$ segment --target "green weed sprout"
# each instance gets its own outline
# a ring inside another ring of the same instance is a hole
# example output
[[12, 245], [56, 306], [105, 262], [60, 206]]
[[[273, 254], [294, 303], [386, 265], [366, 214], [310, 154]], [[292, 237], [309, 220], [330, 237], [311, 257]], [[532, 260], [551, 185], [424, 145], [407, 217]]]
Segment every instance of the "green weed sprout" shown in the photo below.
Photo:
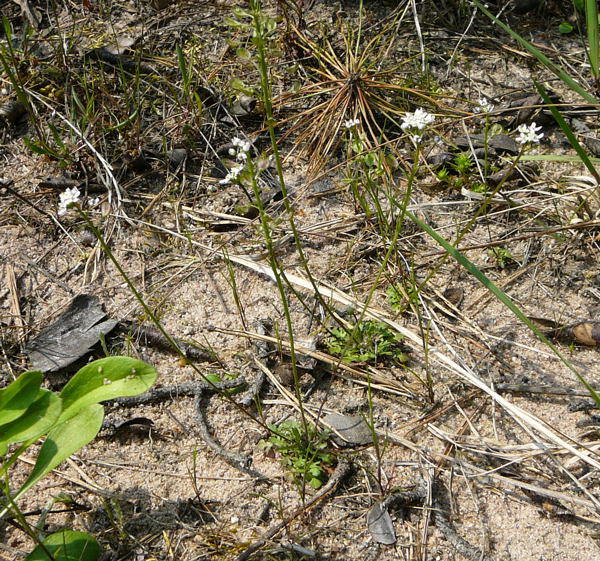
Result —
[[363, 362], [368, 363], [376, 363], [384, 361], [396, 363], [405, 363], [409, 360], [402, 344], [402, 337], [388, 326], [383, 323], [371, 320], [360, 321], [351, 329], [335, 328], [331, 330], [331, 335], [327, 341], [329, 353], [340, 358], [347, 363]]
[[300, 422], [293, 420], [284, 422], [278, 425], [273, 425], [269, 427], [273, 432], [269, 439], [261, 441], [261, 447], [268, 451], [273, 450], [279, 454], [283, 465], [292, 472], [295, 481], [303, 486], [306, 482], [314, 489], [320, 488], [327, 478], [327, 472], [325, 468], [334, 465], [334, 455], [327, 451], [328, 441], [330, 434], [328, 430], [319, 430], [312, 425], [303, 426]]
[[407, 305], [406, 299], [403, 295], [400, 289], [393, 285], [387, 289], [386, 294], [389, 304], [391, 308], [394, 312], [403, 312]]
[[509, 266], [510, 262], [514, 262], [514, 258], [508, 249], [504, 247], [495, 247], [488, 250], [488, 254], [491, 258], [495, 260], [497, 264], [500, 269], [504, 269]]
[[[81, 368], [58, 394], [41, 387], [44, 375], [39, 371], [27, 371], [0, 391], [0, 474], [4, 483], [0, 500], [0, 519], [10, 513], [15, 517], [38, 544], [26, 560], [81, 561], [96, 561], [101, 551], [94, 537], [86, 533], [66, 530], [47, 536], [41, 535], [30, 527], [24, 519], [16, 503], [20, 498], [45, 476], [71, 455], [95, 438], [101, 428], [104, 417], [104, 408], [100, 402], [121, 397], [136, 395], [148, 390], [155, 381], [157, 373], [153, 367], [139, 360], [124, 356], [117, 356], [97, 360]], [[11, 492], [9, 470], [24, 453], [41, 438], [45, 438], [35, 463], [27, 479], [15, 493]]]

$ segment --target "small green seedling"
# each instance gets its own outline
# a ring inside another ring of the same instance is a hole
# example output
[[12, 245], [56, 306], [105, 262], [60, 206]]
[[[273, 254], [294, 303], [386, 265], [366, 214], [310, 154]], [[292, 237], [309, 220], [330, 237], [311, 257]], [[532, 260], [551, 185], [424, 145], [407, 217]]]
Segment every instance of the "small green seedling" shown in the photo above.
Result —
[[396, 286], [392, 285], [387, 289], [386, 294], [390, 306], [394, 312], [401, 312], [405, 310], [407, 305], [407, 300], [402, 293]]
[[508, 249], [503, 247], [495, 247], [488, 250], [488, 254], [491, 258], [495, 260], [499, 268], [503, 269], [507, 267], [515, 261], [514, 258]]
[[359, 322], [352, 328], [348, 329], [336, 328], [331, 330], [331, 335], [327, 342], [329, 353], [340, 358], [345, 362], [350, 363], [363, 362], [376, 364], [385, 361], [395, 363], [406, 363], [409, 359], [402, 344], [402, 337], [385, 324], [377, 321], [367, 320]]
[[455, 156], [454, 160], [452, 164], [453, 169], [459, 174], [462, 175], [468, 174], [473, 165], [473, 161], [471, 155], [466, 152], [461, 152]]
[[459, 190], [464, 187], [469, 188], [472, 182], [473, 176], [472, 170], [474, 162], [471, 155], [466, 152], [461, 152], [454, 157], [453, 161], [441, 169], [436, 174], [437, 178], [440, 182], [445, 184], [449, 187]]
[[558, 27], [560, 33], [563, 34], [569, 34], [573, 32], [574, 31], [574, 27], [568, 22], [562, 22]]
[[306, 431], [300, 422], [293, 420], [284, 422], [278, 425], [273, 425], [269, 427], [273, 432], [269, 439], [261, 441], [260, 446], [265, 450], [274, 451], [280, 455], [282, 464], [292, 472], [295, 481], [302, 485], [307, 483], [316, 490], [327, 480], [327, 467], [331, 467], [334, 463], [334, 455], [327, 450], [327, 444], [330, 434], [328, 430], [319, 430], [311, 425], [306, 425]]

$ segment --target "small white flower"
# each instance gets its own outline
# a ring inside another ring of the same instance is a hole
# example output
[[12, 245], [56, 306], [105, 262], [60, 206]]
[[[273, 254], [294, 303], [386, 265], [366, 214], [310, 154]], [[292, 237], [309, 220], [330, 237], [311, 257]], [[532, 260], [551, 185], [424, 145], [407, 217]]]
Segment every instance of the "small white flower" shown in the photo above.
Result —
[[479, 107], [474, 110], [477, 112], [488, 113], [494, 110], [495, 106], [487, 99], [481, 96], [478, 100]]
[[537, 125], [533, 121], [530, 126], [523, 124], [518, 127], [517, 130], [519, 134], [516, 139], [517, 142], [521, 144], [532, 143], [538, 143], [543, 138], [544, 134], [542, 133], [537, 133], [543, 128]]
[[[238, 148], [238, 153], [241, 152], [249, 152], [251, 147], [251, 146], [250, 142], [246, 141], [243, 140], [238, 137], [234, 137], [231, 142], [234, 146]], [[231, 153], [233, 149], [230, 149], [229, 153], [234, 156], [235, 152]]]
[[238, 177], [243, 170], [244, 168], [243, 164], [241, 164], [232, 168], [231, 168], [225, 178], [219, 181], [219, 183], [223, 185], [225, 184], [229, 184], [230, 183]]
[[228, 153], [231, 156], [236, 156], [237, 152], [234, 148], [229, 148]]
[[410, 138], [412, 138], [413, 142], [417, 143], [421, 142], [421, 141], [423, 137], [422, 135], [414, 135]]
[[62, 215], [66, 214], [68, 210], [68, 206], [73, 203], [79, 203], [80, 191], [75, 187], [71, 188], [68, 188], [62, 193], [59, 196], [58, 214]]
[[435, 120], [435, 116], [429, 113], [421, 108], [417, 108], [414, 113], [406, 113], [402, 120], [401, 129], [403, 130], [412, 129], [421, 130], [425, 129], [427, 125], [431, 124]]
[[346, 120], [344, 124], [344, 126], [346, 129], [350, 129], [355, 127], [359, 125], [360, 123], [360, 121], [357, 117], [356, 119]]
[[100, 198], [98, 197], [90, 199], [87, 201], [87, 205], [90, 207], [94, 207], [98, 205], [100, 201]]
[[248, 155], [248, 153], [243, 151], [241, 151], [237, 153], [236, 158], [239, 161], [244, 161], [247, 159]]

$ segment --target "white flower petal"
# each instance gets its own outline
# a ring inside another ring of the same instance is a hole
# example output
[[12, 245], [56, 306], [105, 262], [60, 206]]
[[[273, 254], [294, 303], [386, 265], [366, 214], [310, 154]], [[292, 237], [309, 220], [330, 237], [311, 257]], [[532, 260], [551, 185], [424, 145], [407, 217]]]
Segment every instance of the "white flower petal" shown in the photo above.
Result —
[[401, 129], [404, 130], [415, 130], [419, 131], [424, 129], [435, 120], [435, 116], [421, 108], [417, 108], [414, 113], [406, 113], [402, 120]]
[[534, 143], [539, 143], [545, 134], [537, 132], [543, 128], [537, 125], [534, 121], [530, 126], [523, 124], [518, 127], [517, 130], [519, 134], [516, 139], [517, 142], [521, 144]]
[[68, 188], [62, 193], [59, 196], [58, 214], [62, 215], [66, 214], [68, 210], [68, 206], [73, 203], [79, 203], [80, 191], [76, 186], [72, 188]]

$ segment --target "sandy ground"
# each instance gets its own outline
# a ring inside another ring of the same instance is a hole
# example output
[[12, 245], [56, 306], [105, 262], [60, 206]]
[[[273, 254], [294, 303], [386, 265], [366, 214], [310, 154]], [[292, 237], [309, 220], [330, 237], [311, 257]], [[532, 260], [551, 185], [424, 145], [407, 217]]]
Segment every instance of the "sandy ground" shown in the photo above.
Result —
[[[339, 451], [353, 461], [353, 471], [336, 492], [285, 526], [255, 559], [300, 559], [288, 544], [296, 544], [327, 560], [451, 560], [464, 558], [432, 521], [432, 509], [419, 505], [391, 513], [398, 539], [393, 547], [375, 544], [367, 528], [366, 513], [381, 497], [435, 477], [444, 490], [443, 504], [458, 535], [497, 561], [600, 561], [598, 510], [584, 506], [593, 500], [599, 473], [542, 437], [463, 379], [413, 344], [411, 369], [380, 367], [382, 375], [410, 390], [403, 394], [374, 390], [370, 400], [364, 385], [320, 364], [300, 380], [306, 406], [312, 411], [371, 416], [381, 436], [380, 446]], [[47, 532], [65, 525], [93, 532], [105, 547], [104, 559], [233, 559], [271, 525], [285, 519], [303, 503], [299, 490], [278, 461], [258, 445], [269, 433], [225, 399], [213, 396], [206, 410], [214, 436], [227, 449], [247, 456], [268, 481], [260, 481], [228, 465], [199, 437], [192, 398], [179, 396], [172, 400], [131, 409], [106, 407], [109, 419], [145, 417], [153, 421], [152, 429], [103, 433], [43, 481], [19, 504], [24, 512], [37, 510], [60, 492], [67, 492], [86, 511], [47, 516]], [[191, 236], [196, 246], [163, 232], [106, 215], [102, 219], [116, 257], [171, 334], [213, 348], [219, 361], [196, 365], [200, 372], [253, 377], [251, 344], [237, 332], [256, 319], [268, 319], [284, 335], [287, 327], [276, 285], [262, 274], [223, 259], [223, 253], [247, 255], [262, 247], [256, 222], [227, 233], [201, 227], [161, 196], [143, 221]], [[56, 318], [77, 294], [97, 294], [111, 318], [140, 320], [143, 312], [112, 264], [101, 254], [77, 217], [56, 218], [57, 193], [38, 187], [40, 179], [61, 173], [54, 163], [26, 151], [20, 139], [6, 135], [2, 147], [4, 166], [1, 175], [26, 201], [3, 191], [0, 196], [0, 273], [5, 280], [13, 272], [17, 280], [16, 292], [0, 286], [3, 382], [30, 367], [21, 345]], [[474, 371], [488, 386], [504, 383], [579, 388], [573, 374], [504, 307], [452, 260], [441, 264], [422, 299], [429, 345]], [[563, 238], [534, 238], [510, 244], [515, 263], [501, 269], [485, 248], [469, 252], [469, 257], [529, 315], [567, 323], [598, 318], [600, 289], [597, 233], [565, 233]], [[363, 253], [369, 242], [368, 226], [363, 223], [335, 232], [320, 227], [318, 234], [302, 236], [313, 275], [363, 302], [377, 271], [377, 259]], [[295, 190], [294, 211], [300, 229], [357, 214], [338, 174], [325, 181], [336, 194], [305, 182], [301, 162], [286, 178]], [[511, 403], [543, 420], [554, 433], [577, 443], [597, 441], [597, 434], [576, 425], [587, 413], [568, 411], [575, 397], [503, 394]], [[422, 217], [448, 237], [477, 207], [456, 193], [431, 195], [416, 191], [412, 203], [423, 208]], [[199, 379], [198, 372], [167, 353], [120, 338], [115, 347], [149, 362], [159, 371], [157, 386], [169, 386]], [[480, 244], [520, 231], [522, 216], [497, 208], [498, 213], [477, 223], [462, 244]], [[483, 88], [491, 96], [500, 72], [513, 77], [512, 88], [528, 84], [529, 71], [522, 61], [491, 54], [470, 77], [493, 76]], [[273, 384], [262, 391], [260, 408], [248, 407], [246, 412], [266, 425], [297, 415]], [[407, 228], [404, 247], [414, 253], [416, 277], [422, 281], [431, 270], [431, 255], [440, 249], [432, 240]], [[303, 291], [311, 313], [291, 296], [291, 311], [296, 337], [317, 337], [319, 309], [311, 295]], [[598, 349], [561, 345], [560, 350], [592, 384], [599, 383]], [[202, 196], [189, 203], [193, 210], [227, 211], [239, 195], [232, 186], [214, 194], [208, 179]], [[2, 531], [0, 559], [19, 560], [30, 545], [21, 533], [9, 526]], [[434, 307], [439, 294], [449, 287], [465, 290], [458, 321], [449, 319]], [[287, 273], [304, 274], [294, 247], [287, 243], [280, 254]], [[522, 483], [560, 493], [563, 500], [554, 503], [518, 484]], [[567, 170], [549, 167], [538, 179], [541, 190]], [[396, 321], [420, 337], [418, 318], [407, 312]], [[376, 290], [372, 304], [390, 312], [383, 286]], [[24, 479], [30, 466], [23, 461], [14, 469], [13, 487]], [[460, 64], [447, 77], [448, 88], [466, 78]], [[435, 407], [429, 403], [422, 379], [431, 376]], [[478, 467], [477, 477], [449, 458]], [[10, 306], [16, 294], [21, 316], [15, 319]], [[571, 201], [558, 201], [558, 212], [567, 213]], [[159, 191], [171, 177], [155, 176]], [[127, 209], [134, 218], [141, 208], [132, 202]], [[289, 363], [287, 356], [275, 353], [277, 362]], [[60, 383], [49, 375], [48, 385]]]

